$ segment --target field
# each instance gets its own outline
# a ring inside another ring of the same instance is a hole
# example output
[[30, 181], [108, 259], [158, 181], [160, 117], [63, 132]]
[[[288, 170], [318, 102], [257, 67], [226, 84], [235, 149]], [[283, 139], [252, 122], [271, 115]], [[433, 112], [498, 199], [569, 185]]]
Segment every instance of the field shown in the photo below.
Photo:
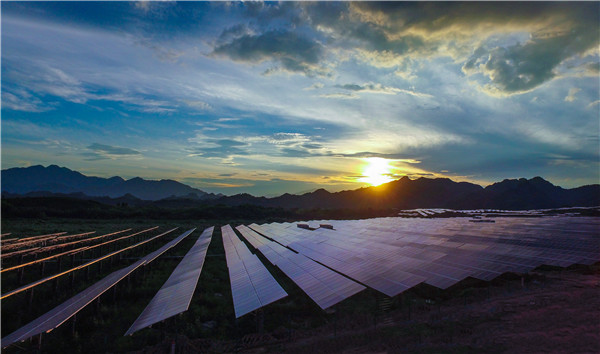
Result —
[[[290, 296], [236, 320], [220, 228], [222, 224], [190, 220], [67, 220], [49, 219], [35, 220], [2, 220], [2, 233], [30, 236], [66, 231], [70, 234], [92, 231], [97, 235], [130, 228], [134, 231], [156, 226], [163, 232], [175, 226], [180, 228], [158, 243], [150, 243], [146, 249], [133, 249], [121, 257], [114, 257], [90, 266], [89, 274], [84, 270], [75, 271], [72, 280], [68, 276], [36, 287], [32, 296], [29, 290], [2, 300], [2, 338], [55, 307], [113, 271], [124, 267], [190, 228], [197, 227], [195, 232], [146, 267], [138, 269], [55, 330], [42, 336], [41, 344], [38, 337], [6, 348], [7, 353], [38, 350], [45, 352], [169, 352], [173, 344], [179, 353], [248, 351], [253, 352], [432, 352], [530, 352], [535, 351], [600, 352], [600, 300], [598, 296], [600, 273], [598, 265], [563, 268], [542, 266], [522, 276], [509, 273], [487, 282], [469, 278], [444, 290], [422, 284], [391, 298], [369, 288], [337, 304], [328, 311], [323, 311], [293, 282], [257, 252], [259, 257]], [[188, 311], [127, 337], [122, 336], [139, 315], [204, 229], [214, 225], [215, 229], [196, 291]], [[26, 267], [20, 284], [26, 284], [59, 271], [57, 263], [47, 262], [43, 270], [40, 264]], [[18, 273], [10, 271], [2, 274], [2, 294], [19, 286]], [[76, 258], [64, 261], [63, 270], [86, 260]], [[101, 255], [92, 253], [89, 259]]]

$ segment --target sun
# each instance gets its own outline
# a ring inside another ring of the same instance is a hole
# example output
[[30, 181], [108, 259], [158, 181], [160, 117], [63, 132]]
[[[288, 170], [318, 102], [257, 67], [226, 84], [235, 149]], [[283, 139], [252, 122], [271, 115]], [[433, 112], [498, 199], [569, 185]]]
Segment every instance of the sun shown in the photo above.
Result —
[[390, 166], [390, 160], [386, 159], [375, 157], [363, 159], [368, 163], [362, 172], [362, 176], [359, 181], [367, 183], [373, 186], [377, 186], [389, 182], [393, 180], [391, 173], [392, 166]]

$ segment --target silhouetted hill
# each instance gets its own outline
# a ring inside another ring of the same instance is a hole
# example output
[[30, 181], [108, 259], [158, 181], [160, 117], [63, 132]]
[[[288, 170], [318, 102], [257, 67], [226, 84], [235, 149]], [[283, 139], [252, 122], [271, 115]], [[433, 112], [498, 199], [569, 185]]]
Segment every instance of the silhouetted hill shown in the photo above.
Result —
[[249, 204], [267, 207], [296, 208], [309, 209], [313, 208], [328, 209], [405, 209], [428, 208], [469, 209], [501, 209], [518, 210], [600, 205], [600, 185], [592, 185], [569, 189], [558, 187], [541, 178], [504, 180], [484, 188], [478, 185], [465, 182], [455, 182], [446, 178], [429, 179], [423, 178], [412, 180], [406, 176], [402, 178], [376, 187], [361, 188], [354, 190], [331, 193], [323, 189], [300, 195], [285, 194], [274, 198], [254, 197], [247, 194], [242, 194], [218, 199], [211, 202], [231, 206]]
[[2, 184], [2, 191], [14, 194], [23, 194], [43, 191], [47, 192], [68, 194], [75, 193], [82, 193], [88, 196], [103, 196], [115, 198], [130, 194], [135, 197], [144, 200], [157, 200], [174, 196], [185, 196], [193, 194], [197, 195], [199, 199], [205, 199], [218, 198], [219, 196], [202, 191], [172, 180], [162, 180], [158, 181], [146, 180], [138, 177], [126, 180], [120, 177], [103, 178], [86, 176], [76, 171], [54, 165], [44, 167], [39, 165], [25, 168], [14, 168], [3, 170], [1, 174]]
[[507, 179], [501, 182], [495, 183], [485, 188], [480, 195], [474, 195], [472, 200], [467, 200], [463, 201], [465, 206], [471, 205], [476, 208], [486, 208], [516, 210], [556, 208], [578, 206], [596, 206], [600, 205], [600, 185], [592, 185], [584, 186], [572, 189], [566, 189], [554, 185], [540, 177], [535, 177], [528, 180], [524, 178], [518, 179]]

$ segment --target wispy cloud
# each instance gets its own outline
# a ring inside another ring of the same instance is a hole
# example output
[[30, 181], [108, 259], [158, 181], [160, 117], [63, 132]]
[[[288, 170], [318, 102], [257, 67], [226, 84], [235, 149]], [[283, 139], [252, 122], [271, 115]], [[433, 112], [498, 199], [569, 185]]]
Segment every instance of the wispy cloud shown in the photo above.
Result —
[[582, 89], [578, 88], [571, 88], [568, 93], [568, 94], [564, 99], [565, 102], [574, 102], [577, 98], [574, 96]]
[[85, 159], [92, 161], [105, 159], [109, 159], [136, 158], [141, 158], [142, 154], [138, 151], [133, 149], [122, 147], [108, 145], [96, 143], [93, 143], [86, 148], [91, 151], [82, 154], [88, 158]]
[[350, 91], [370, 93], [391, 94], [399, 94], [397, 93], [407, 94], [412, 96], [419, 97], [431, 98], [432, 96], [428, 94], [399, 88], [386, 86], [379, 84], [368, 83], [363, 85], [353, 84], [335, 85], [335, 87]]
[[328, 94], [323, 94], [318, 96], [324, 98], [337, 99], [356, 99], [360, 98], [360, 96], [356, 94], [352, 93], [332, 93]]

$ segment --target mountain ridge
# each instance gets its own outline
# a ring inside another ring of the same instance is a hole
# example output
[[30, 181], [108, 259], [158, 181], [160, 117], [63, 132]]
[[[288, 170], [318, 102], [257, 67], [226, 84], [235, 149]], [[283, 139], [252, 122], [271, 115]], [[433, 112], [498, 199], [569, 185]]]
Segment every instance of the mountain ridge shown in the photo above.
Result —
[[210, 194], [173, 180], [147, 180], [137, 177], [127, 180], [117, 176], [109, 178], [90, 177], [64, 167], [53, 165], [46, 167], [38, 165], [27, 168], [15, 168], [2, 170], [2, 194], [4, 199], [22, 195], [36, 196], [58, 194], [84, 200], [88, 196], [92, 199], [113, 205], [127, 200], [129, 205], [140, 204], [150, 201], [159, 206], [184, 207], [201, 204], [234, 206], [251, 205], [289, 209], [406, 209], [429, 208], [466, 209], [497, 209], [518, 210], [600, 205], [600, 185], [596, 184], [567, 189], [555, 185], [538, 176], [532, 178], [506, 179], [485, 187], [467, 182], [455, 182], [448, 178], [420, 178], [412, 180], [406, 176], [379, 186], [364, 187], [332, 193], [322, 188], [301, 195], [285, 193], [276, 197], [255, 196], [245, 193], [228, 196]]
[[12, 194], [25, 194], [33, 192], [46, 192], [63, 194], [82, 193], [91, 197], [103, 197], [118, 198], [128, 194], [143, 200], [158, 200], [174, 196], [182, 196], [192, 194], [197, 195], [199, 199], [207, 199], [218, 198], [222, 196], [205, 192], [173, 180], [147, 180], [137, 177], [126, 180], [118, 176], [106, 178], [91, 176], [86, 176], [79, 172], [55, 165], [44, 167], [39, 165], [23, 168], [12, 168], [1, 171], [2, 185], [2, 192]]

